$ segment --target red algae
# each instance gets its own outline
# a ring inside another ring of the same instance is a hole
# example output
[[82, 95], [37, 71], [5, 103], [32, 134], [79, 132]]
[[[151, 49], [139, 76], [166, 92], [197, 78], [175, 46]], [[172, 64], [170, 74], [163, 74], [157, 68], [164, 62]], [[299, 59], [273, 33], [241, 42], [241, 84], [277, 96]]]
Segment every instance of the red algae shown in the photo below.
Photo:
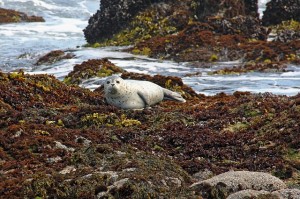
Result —
[[72, 71], [65, 77], [64, 82], [67, 84], [78, 84], [82, 82], [83, 80], [88, 79], [94, 77], [104, 77], [112, 75], [112, 74], [125, 72], [122, 68], [118, 67], [112, 63], [107, 59], [91, 59], [80, 64], [76, 64], [73, 71]]
[[16, 11], [13, 10], [0, 8], [0, 24], [3, 23], [9, 23], [26, 22], [45, 22], [45, 21], [42, 17], [36, 16], [29, 16], [26, 14], [22, 12]]
[[[68, 86], [48, 75], [26, 75], [21, 72], [0, 75], [0, 88], [4, 91], [0, 95], [0, 129], [0, 163], [1, 167], [0, 188], [2, 197], [30, 197], [96, 197], [97, 194], [114, 197], [119, 194], [130, 198], [150, 191], [155, 198], [158, 193], [170, 198], [179, 196], [191, 198], [198, 198], [189, 188], [193, 180], [192, 175], [205, 170], [218, 174], [230, 170], [245, 170], [271, 172], [282, 179], [294, 184], [298, 183], [295, 177], [299, 171], [298, 153], [299, 143], [297, 137], [299, 133], [298, 123], [300, 115], [299, 96], [291, 97], [268, 94], [253, 94], [245, 92], [237, 92], [232, 95], [220, 94], [213, 96], [198, 95], [184, 85], [180, 78], [159, 76], [152, 77], [140, 74], [124, 73], [123, 78], [145, 79], [171, 88], [181, 89], [186, 95], [187, 103], [165, 101], [149, 109], [139, 111], [123, 110], [104, 104], [102, 92], [94, 92], [74, 86]], [[123, 184], [119, 187], [115, 185], [120, 179]], [[127, 120], [127, 125], [119, 125], [123, 120]], [[181, 188], [177, 189], [176, 183], [181, 183]], [[160, 182], [164, 179], [169, 187]], [[155, 178], [151, 177], [153, 172], [157, 174]], [[146, 181], [153, 182], [151, 186]]]

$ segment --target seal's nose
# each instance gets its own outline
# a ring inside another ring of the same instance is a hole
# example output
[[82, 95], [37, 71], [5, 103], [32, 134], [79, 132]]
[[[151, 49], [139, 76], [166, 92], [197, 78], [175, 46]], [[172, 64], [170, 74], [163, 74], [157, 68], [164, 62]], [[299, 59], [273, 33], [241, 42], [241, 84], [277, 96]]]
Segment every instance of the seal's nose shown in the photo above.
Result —
[[116, 84], [111, 84], [113, 86]]

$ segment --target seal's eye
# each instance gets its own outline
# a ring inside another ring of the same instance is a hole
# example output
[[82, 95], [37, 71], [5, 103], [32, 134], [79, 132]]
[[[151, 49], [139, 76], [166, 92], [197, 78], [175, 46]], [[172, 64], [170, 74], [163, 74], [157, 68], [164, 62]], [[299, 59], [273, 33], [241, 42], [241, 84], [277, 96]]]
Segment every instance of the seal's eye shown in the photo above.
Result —
[[105, 82], [108, 84], [110, 84], [110, 81]]
[[117, 81], [115, 82], [119, 84], [120, 82], [121, 81]]

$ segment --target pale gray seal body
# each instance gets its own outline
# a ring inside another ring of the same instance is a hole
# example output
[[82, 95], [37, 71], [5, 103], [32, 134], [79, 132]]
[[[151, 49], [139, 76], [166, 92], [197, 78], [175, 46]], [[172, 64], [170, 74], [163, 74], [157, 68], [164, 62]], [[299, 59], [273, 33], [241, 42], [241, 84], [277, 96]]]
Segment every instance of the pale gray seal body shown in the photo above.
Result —
[[171, 91], [160, 86], [154, 83], [148, 81], [128, 80], [124, 80], [121, 78], [116, 76], [112, 76], [107, 78], [104, 84], [104, 87], [106, 102], [111, 105], [124, 109], [140, 109], [145, 108], [158, 103], [164, 99], [168, 99], [175, 100], [181, 102], [187, 101], [178, 93]]

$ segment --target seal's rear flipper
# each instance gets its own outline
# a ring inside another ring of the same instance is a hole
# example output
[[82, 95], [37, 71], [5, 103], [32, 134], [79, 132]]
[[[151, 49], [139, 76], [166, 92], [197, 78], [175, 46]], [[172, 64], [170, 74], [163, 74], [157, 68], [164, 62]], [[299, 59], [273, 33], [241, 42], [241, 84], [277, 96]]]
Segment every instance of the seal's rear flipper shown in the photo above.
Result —
[[163, 88], [164, 98], [165, 99], [173, 100], [181, 102], [183, 102], [183, 103], [187, 101], [179, 94], [179, 93], [171, 91], [167, 89]]

